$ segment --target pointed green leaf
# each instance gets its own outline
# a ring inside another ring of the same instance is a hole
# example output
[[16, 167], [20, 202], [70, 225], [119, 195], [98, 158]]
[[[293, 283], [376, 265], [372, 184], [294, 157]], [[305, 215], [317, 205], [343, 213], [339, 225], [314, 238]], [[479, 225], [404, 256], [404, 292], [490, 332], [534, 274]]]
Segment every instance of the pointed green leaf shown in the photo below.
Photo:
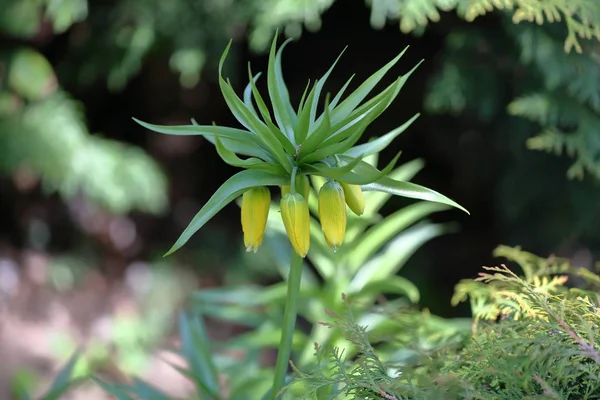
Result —
[[221, 287], [209, 288], [200, 290], [193, 294], [193, 299], [198, 305], [207, 304], [211, 305], [219, 303], [224, 303], [242, 305], [249, 307], [263, 306], [269, 304], [283, 302], [285, 299], [287, 291], [287, 285], [284, 281], [265, 288], [264, 286], [254, 285], [248, 284], [243, 286], [227, 287]]
[[251, 132], [239, 129], [219, 126], [205, 125], [198, 125], [194, 120], [192, 125], [174, 126], [166, 126], [150, 124], [134, 118], [132, 119], [136, 122], [147, 129], [160, 133], [174, 135], [200, 135], [215, 145], [215, 134], [218, 134], [223, 143], [227, 148], [236, 153], [251, 156], [258, 157], [266, 161], [275, 161], [272, 155], [264, 148], [260, 138]]
[[[197, 379], [194, 372], [173, 363], [167, 362], [173, 369], [179, 372], [179, 373], [195, 383], [197, 388], [199, 388], [198, 392], [205, 393], [210, 392], [209, 388], [205, 385], [205, 383]], [[142, 400], [140, 399], [134, 399], [137, 400]], [[218, 399], [220, 398], [215, 398]]]
[[365, 119], [353, 127], [349, 128], [349, 132], [352, 132], [350, 136], [340, 142], [334, 143], [312, 151], [304, 157], [299, 159], [299, 163], [311, 163], [333, 155], [341, 155], [355, 144], [360, 138], [364, 132], [364, 131], [370, 122], [368, 118]]
[[263, 143], [277, 159], [282, 166], [291, 172], [291, 167], [288, 159], [285, 154], [281, 145], [277, 140], [271, 131], [239, 98], [229, 83], [224, 80], [222, 76], [222, 68], [232, 42], [230, 42], [223, 54], [219, 63], [219, 84], [223, 95], [228, 106], [236, 119], [246, 128], [257, 135]]
[[299, 161], [300, 164], [305, 163], [312, 163], [333, 155], [344, 154], [342, 153], [354, 145], [360, 138], [364, 132], [365, 123], [361, 126], [357, 126], [352, 135], [346, 139], [340, 142], [327, 146], [318, 149], [313, 151], [302, 158]]
[[334, 109], [337, 105], [341, 99], [341, 98], [345, 92], [345, 91], [355, 76], [355, 74], [352, 74], [333, 99], [329, 107], [330, 111]]
[[303, 167], [308, 173], [315, 175], [322, 176], [335, 179], [335, 178], [343, 175], [348, 173], [361, 161], [361, 157], [350, 159], [346, 159], [345, 164], [340, 166], [332, 167], [324, 163], [309, 164]]
[[401, 53], [379, 70], [372, 75], [364, 82], [337, 107], [332, 112], [332, 123], [335, 124], [348, 116], [364, 99], [391, 68], [396, 64], [406, 51], [408, 48], [407, 46]]
[[375, 153], [365, 156], [363, 160], [373, 166], [377, 167], [379, 159], [379, 153]]
[[139, 399], [166, 400], [171, 400], [170, 398], [151, 385], [137, 378], [134, 378], [134, 382], [133, 384], [132, 391], [136, 394]]
[[399, 127], [396, 128], [383, 136], [369, 142], [353, 147], [343, 154], [352, 157], [356, 157], [359, 155], [365, 157], [369, 155], [378, 153], [385, 149], [393, 140], [403, 132], [418, 118], [420, 114], [416, 114], [416, 115]]
[[216, 144], [215, 142], [217, 152], [224, 162], [230, 165], [237, 167], [251, 169], [257, 169], [277, 174], [284, 175], [286, 172], [281, 165], [266, 162], [258, 158], [252, 157], [245, 159], [241, 159], [233, 152], [226, 148], [218, 137], [218, 135], [215, 136]]
[[185, 244], [191, 237], [195, 233], [219, 211], [249, 188], [257, 186], [267, 186], [284, 185], [288, 183], [289, 178], [284, 176], [258, 170], [244, 170], [230, 177], [212, 196], [196, 215], [181, 235], [173, 246], [165, 255], [166, 256], [173, 253]]
[[[225, 148], [231, 152], [237, 153], [243, 155], [247, 155], [252, 156], [253, 150], [248, 150], [248, 145], [235, 140], [219, 137], [219, 139]], [[257, 154], [263, 154], [263, 157], [257, 157], [264, 160], [269, 163], [279, 165], [268, 149], [265, 148], [259, 138], [258, 140], [260, 143], [260, 149], [256, 150], [258, 152], [259, 150], [263, 152]], [[216, 147], [216, 139], [219, 134], [215, 132], [212, 136], [205, 136], [205, 139]], [[192, 123], [198, 127], [198, 123], [192, 118]], [[250, 132], [246, 132], [252, 135], [257, 138], [256, 136]]]
[[[374, 103], [379, 103], [382, 98], [387, 96], [390, 91], [394, 92], [393, 93], [388, 100], [390, 103], [393, 101], [408, 79], [418, 68], [422, 63], [424, 61], [419, 61], [410, 71], [405, 74], [400, 76], [391, 84], [385, 89], [381, 92], [358, 107], [347, 117], [342, 119], [342, 124], [344, 120], [351, 120], [356, 115], [364, 114], [367, 110], [372, 109]], [[385, 106], [386, 108], [389, 104]]]
[[389, 106], [394, 95], [394, 90], [398, 85], [398, 80], [396, 82], [386, 89], [378, 99], [378, 101], [371, 104], [370, 108], [366, 111], [362, 113], [352, 114], [349, 118], [345, 119], [336, 125], [332, 126], [331, 132], [329, 136], [323, 140], [323, 146], [328, 146], [332, 144], [337, 143], [353, 135], [356, 130], [360, 130], [364, 131], [368, 126], [372, 122]]
[[362, 191], [379, 191], [388, 193], [395, 195], [404, 197], [424, 200], [446, 204], [459, 209], [469, 214], [469, 213], [466, 209], [447, 197], [433, 190], [413, 183], [397, 181], [386, 176], [380, 179], [376, 182], [362, 185]]
[[[336, 106], [341, 99], [345, 91], [355, 76], [355, 74], [353, 74], [346, 82], [343, 86], [338, 92], [331, 102], [329, 106], [329, 110], [327, 111], [331, 112]], [[314, 125], [319, 126], [325, 116], [325, 113], [321, 113], [321, 114]], [[309, 136], [314, 132], [311, 132], [313, 131], [309, 132]]]
[[263, 73], [259, 72], [253, 77], [251, 77], [249, 82], [244, 90], [243, 100], [247, 107], [255, 114], [257, 114], [257, 113], [252, 102], [252, 87], [251, 82], [257, 83], [256, 82], [261, 75]]
[[[250, 83], [253, 96], [259, 108], [261, 114], [266, 124], [270, 130], [273, 135], [277, 140], [283, 147], [288, 154], [295, 154], [295, 147], [291, 141], [284, 135], [278, 127], [273, 124], [269, 111], [261, 95], [253, 80]], [[248, 64], [248, 71], [250, 77], [251, 75], [250, 64]]]
[[[331, 127], [331, 122], [330, 113], [341, 99], [344, 93], [350, 84], [355, 75], [353, 74], [346, 82], [335, 96], [329, 105], [329, 107], [324, 110], [314, 124], [313, 129], [308, 132], [309, 137], [316, 133], [318, 137], [322, 137], [322, 139], [316, 141], [316, 143], [322, 142], [325, 137], [330, 133]], [[323, 125], [324, 121], [326, 118], [325, 125]]]
[[[310, 122], [311, 128], [314, 123], [316, 119], [316, 114], [318, 102], [321, 92], [326, 81], [330, 75], [339, 60], [347, 48], [347, 45], [341, 52], [328, 70], [322, 77], [322, 78], [318, 80], [315, 89], [315, 97], [316, 101], [314, 101], [311, 107], [310, 114]], [[327, 103], [325, 107], [329, 106]]]
[[[331, 123], [330, 119], [329, 108], [325, 107], [324, 109], [323, 118], [317, 127], [315, 131], [306, 138], [301, 145], [298, 154], [298, 158], [301, 163], [302, 159], [317, 149], [322, 143], [331, 133]], [[325, 157], [321, 157], [319, 158], [314, 158], [314, 160], [318, 160]], [[328, 97], [326, 97], [326, 102], [328, 101]], [[328, 155], [334, 154], [333, 152]]]
[[301, 97], [297, 112], [298, 116], [300, 114], [304, 107], [304, 103], [306, 98], [306, 96], [311, 85], [310, 84], [310, 79], [309, 79], [306, 86], [304, 91]]
[[[264, 369], [258, 371], [253, 371], [249, 376], [248, 372], [244, 373], [235, 374], [236, 379], [231, 384], [230, 392], [227, 400], [262, 400], [258, 393], [262, 393], [271, 387], [272, 387], [272, 370]], [[249, 393], [253, 393], [252, 397], [250, 397]]]
[[[226, 341], [224, 345], [228, 348], [241, 349], [276, 348], [279, 344], [282, 332], [281, 326], [274, 326], [273, 322], [268, 322], [262, 327], [247, 333], [241, 334]], [[297, 330], [293, 333], [292, 344], [292, 350], [294, 351], [299, 350], [306, 341], [306, 334]]]
[[219, 393], [219, 387], [217, 371], [212, 358], [211, 346], [202, 318], [194, 318], [183, 313], [179, 315], [179, 328], [182, 351], [190, 367], [194, 380], [197, 381], [197, 390], [203, 397], [220, 398]]
[[352, 250], [351, 265], [357, 268], [361, 266], [387, 243], [405, 229], [432, 213], [446, 210], [450, 208], [448, 205], [438, 203], [422, 201], [400, 209], [388, 216], [368, 230], [360, 237], [356, 239], [356, 242], [352, 243], [347, 247]]
[[296, 140], [296, 143], [303, 143], [307, 137], [311, 122], [311, 118], [310, 115], [312, 107], [315, 102], [316, 94], [316, 88], [318, 84], [317, 80], [306, 99], [306, 104], [304, 104], [298, 116], [295, 127], [294, 132]]
[[449, 224], [440, 224], [422, 223], [414, 226], [403, 232], [391, 241], [380, 255], [371, 259], [365, 264], [357, 265], [353, 262], [352, 270], [357, 272], [348, 287], [348, 292], [359, 292], [370, 282], [375, 282], [389, 279], [390, 277], [395, 276], [408, 259], [426, 242], [436, 237], [449, 231]]
[[350, 134], [343, 132], [359, 120], [366, 119], [368, 125], [382, 114], [387, 109], [397, 96], [408, 79], [421, 63], [418, 63], [413, 69], [406, 74], [398, 78], [383, 91], [359, 107], [347, 117], [335, 124], [333, 129], [335, 133], [325, 140], [324, 144], [327, 145], [343, 139]]
[[[388, 107], [399, 92], [405, 81], [404, 77], [399, 78], [381, 93], [376, 97], [376, 101], [369, 101], [369, 107], [362, 109], [361, 113], [352, 113], [351, 116], [341, 121], [335, 126], [326, 131], [322, 131], [310, 136], [301, 148], [299, 158], [301, 162], [310, 162], [315, 161], [332, 154], [339, 154], [345, 152], [355, 144], [360, 138], [368, 126]], [[324, 111], [327, 113], [327, 106]], [[317, 151], [317, 147], [321, 147]]]
[[288, 90], [283, 79], [281, 64], [281, 55], [284, 48], [292, 39], [286, 40], [276, 52], [277, 36], [279, 35], [275, 34], [270, 51], [268, 66], [268, 89], [274, 112], [275, 118], [280, 129], [291, 141], [294, 136], [293, 130], [295, 123], [295, 114], [290, 102]]
[[47, 392], [43, 397], [42, 400], [54, 400], [60, 398], [64, 393], [81, 380], [73, 377], [73, 371], [77, 361], [79, 360], [80, 351], [78, 349], [71, 357], [65, 366], [61, 370], [54, 380], [50, 388]]
[[346, 183], [362, 185], [377, 181], [389, 173], [394, 166], [401, 154], [400, 151], [383, 170], [379, 170], [371, 165], [361, 160], [357, 163], [353, 162], [357, 159], [346, 158], [345, 156], [339, 157], [346, 162], [355, 164], [352, 170], [341, 174], [333, 174], [336, 176], [328, 176], [328, 169], [323, 169], [318, 172], [323, 176], [333, 178]]
[[126, 389], [122, 387], [124, 385], [118, 385], [105, 382], [97, 378], [92, 377], [93, 381], [97, 383], [102, 389], [109, 393], [113, 396], [118, 400], [134, 400], [133, 397], [128, 394]]
[[356, 294], [350, 294], [350, 299], [355, 301], [367, 297], [375, 298], [382, 294], [399, 294], [404, 295], [413, 303], [417, 303], [420, 298], [420, 294], [416, 285], [409, 280], [400, 276], [389, 276], [382, 279], [369, 282]]
[[359, 140], [364, 131], [364, 129], [361, 130], [359, 126], [350, 137], [340, 142], [314, 150], [302, 158], [299, 159], [298, 164], [307, 164], [312, 163], [337, 154], [341, 154], [348, 149]]
[[[424, 162], [420, 159], [415, 159], [400, 166], [388, 174], [389, 178], [399, 181], [410, 181], [424, 166]], [[376, 214], [392, 195], [385, 192], [380, 192], [370, 191], [365, 193], [365, 210], [364, 215], [372, 215]]]
[[[272, 121], [270, 113], [267, 106], [259, 92], [256, 86], [256, 79], [252, 79], [252, 75], [251, 66], [248, 62], [248, 74], [250, 79], [249, 82], [250, 93], [252, 94], [262, 116], [264, 121]], [[261, 74], [259, 73], [257, 77]]]

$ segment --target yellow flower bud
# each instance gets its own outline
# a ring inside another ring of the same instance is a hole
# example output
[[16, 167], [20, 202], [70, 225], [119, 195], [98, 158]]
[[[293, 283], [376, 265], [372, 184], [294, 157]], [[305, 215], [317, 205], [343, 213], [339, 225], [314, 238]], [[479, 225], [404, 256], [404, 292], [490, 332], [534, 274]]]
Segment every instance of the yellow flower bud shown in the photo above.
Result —
[[293, 247], [297, 254], [304, 258], [309, 250], [310, 244], [310, 218], [308, 204], [304, 197], [298, 193], [287, 193], [281, 200], [280, 206], [283, 222], [288, 236]]
[[[304, 198], [308, 201], [310, 193], [310, 183], [307, 175], [303, 175], [296, 178], [296, 187], [297, 191], [303, 194]], [[281, 193], [282, 197], [289, 193], [290, 193], [290, 185], [281, 185]]]
[[318, 208], [322, 231], [326, 241], [331, 248], [336, 251], [340, 248], [343, 242], [346, 229], [347, 214], [346, 211], [346, 202], [343, 187], [337, 182], [333, 181], [329, 181], [322, 186], [319, 192], [318, 201]]
[[364, 196], [362, 190], [359, 185], [350, 184], [342, 182], [340, 182], [343, 189], [347, 205], [357, 216], [361, 216], [363, 214], [365, 206]]
[[246, 247], [246, 251], [251, 251], [256, 252], [262, 242], [267, 221], [271, 199], [268, 187], [254, 187], [245, 192], [242, 197], [241, 218], [242, 228], [244, 235], [244, 243]]

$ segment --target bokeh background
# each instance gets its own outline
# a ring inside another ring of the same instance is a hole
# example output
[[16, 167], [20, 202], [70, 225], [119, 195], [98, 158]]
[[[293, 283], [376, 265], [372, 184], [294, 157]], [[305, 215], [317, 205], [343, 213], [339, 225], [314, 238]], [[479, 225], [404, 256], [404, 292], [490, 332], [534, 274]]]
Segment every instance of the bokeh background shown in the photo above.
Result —
[[[104, 0], [1, 0], [0, 5], [0, 314], [0, 399], [8, 399], [15, 381], [45, 381], [79, 344], [91, 345], [98, 353], [111, 354], [122, 368], [160, 377], [174, 394], [185, 385], [155, 348], [172, 335], [172, 317], [190, 291], [204, 287], [251, 282], [266, 284], [278, 279], [268, 253], [248, 255], [244, 252], [237, 205], [231, 204], [208, 223], [182, 250], [167, 258], [161, 258], [202, 205], [235, 170], [221, 162], [213, 146], [198, 136], [160, 136], [133, 123], [132, 116], [156, 124], [188, 124], [192, 117], [202, 124], [238, 125], [227, 108], [216, 83], [218, 59], [230, 39], [234, 42], [224, 70], [240, 93], [247, 82], [247, 61], [255, 71], [266, 71], [267, 49], [277, 27], [281, 35], [296, 38], [284, 52], [283, 69], [293, 102], [298, 102], [308, 79], [319, 79], [345, 46], [349, 46], [325, 88], [335, 93], [353, 73], [356, 85], [405, 48], [411, 46], [382, 86], [424, 59], [387, 112], [372, 125], [366, 136], [380, 136], [420, 112], [420, 117], [382, 156], [384, 163], [402, 149], [401, 163], [420, 157], [426, 165], [413, 181], [448, 195], [472, 212], [447, 211], [429, 216], [431, 221], [453, 223], [453, 232], [432, 239], [419, 248], [400, 273], [419, 286], [423, 306], [442, 316], [466, 316], [469, 309], [449, 305], [454, 286], [461, 278], [474, 276], [482, 266], [496, 263], [491, 252], [498, 244], [517, 245], [540, 255], [556, 254], [575, 259], [579, 265], [590, 266], [600, 247], [600, 133], [600, 42], [579, 39], [580, 48], [570, 48], [565, 21], [540, 25], [524, 22], [514, 24], [511, 10], [492, 12], [470, 21], [464, 1], [404, 0], [197, 0]], [[235, 335], [237, 327], [214, 320], [208, 327], [215, 338]], [[382, 211], [386, 214], [412, 202], [393, 198]], [[592, 5], [581, 14], [600, 21], [600, 6]]]

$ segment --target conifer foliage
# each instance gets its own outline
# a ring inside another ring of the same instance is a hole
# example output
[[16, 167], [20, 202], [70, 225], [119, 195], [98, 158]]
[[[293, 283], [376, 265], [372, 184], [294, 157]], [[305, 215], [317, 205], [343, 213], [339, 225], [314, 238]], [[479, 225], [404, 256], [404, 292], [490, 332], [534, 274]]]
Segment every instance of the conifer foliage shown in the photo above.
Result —
[[355, 359], [348, 359], [337, 349], [323, 348], [315, 344], [317, 363], [313, 371], [298, 371], [295, 383], [309, 389], [306, 399], [323, 398], [325, 392], [332, 399], [490, 399], [596, 399], [600, 393], [600, 357], [599, 334], [600, 314], [599, 302], [600, 276], [589, 270], [572, 266], [568, 260], [554, 257], [542, 258], [516, 248], [501, 246], [496, 249], [496, 254], [518, 264], [519, 268], [510, 269], [505, 266], [485, 268], [478, 278], [464, 280], [457, 284], [453, 304], [469, 300], [474, 317], [471, 333], [454, 320], [435, 319], [436, 335], [428, 336], [426, 327], [433, 320], [429, 313], [408, 310], [382, 312], [382, 316], [400, 322], [397, 313], [414, 316], [403, 320], [411, 323], [396, 326], [405, 337], [404, 342], [396, 341], [395, 358], [389, 358], [390, 348], [383, 350], [373, 339], [368, 325], [361, 326], [353, 318], [352, 305], [347, 303], [343, 315], [330, 314], [332, 322], [324, 323], [334, 329], [341, 330], [349, 341], [358, 347], [360, 355]]
[[504, 20], [502, 32], [495, 32], [497, 36], [506, 38], [508, 43], [512, 42], [517, 54], [501, 57], [499, 48], [506, 45], [487, 34], [489, 40], [483, 39], [486, 35], [482, 28], [474, 27], [450, 35], [447, 41], [444, 66], [438, 75], [433, 78], [427, 101], [428, 109], [433, 112], [464, 112], [469, 106], [464, 96], [468, 96], [481, 115], [488, 116], [492, 107], [501, 106], [503, 91], [493, 84], [505, 85], [482, 71], [480, 80], [473, 80], [471, 68], [460, 61], [469, 47], [470, 60], [481, 57], [482, 48], [488, 48], [488, 58], [494, 58], [496, 63], [511, 63], [513, 83], [520, 92], [508, 105], [508, 114], [525, 118], [540, 126], [541, 131], [527, 141], [528, 148], [571, 157], [573, 162], [567, 173], [569, 177], [581, 179], [588, 174], [600, 180], [600, 139], [594, 127], [600, 122], [599, 94], [600, 90], [600, 2], [581, 0], [431, 0], [385, 1], [372, 0], [372, 21], [398, 15], [401, 30], [407, 32], [423, 30], [429, 21], [438, 22], [441, 11], [455, 10], [461, 18], [469, 22], [496, 9]]

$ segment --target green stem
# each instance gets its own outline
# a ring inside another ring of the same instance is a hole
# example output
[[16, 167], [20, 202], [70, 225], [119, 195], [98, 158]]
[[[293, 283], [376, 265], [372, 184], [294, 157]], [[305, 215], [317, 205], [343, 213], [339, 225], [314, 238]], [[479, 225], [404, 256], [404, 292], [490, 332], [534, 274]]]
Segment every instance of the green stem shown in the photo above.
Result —
[[296, 177], [298, 169], [298, 167], [293, 167], [291, 174], [290, 189], [290, 193], [296, 193]]
[[290, 264], [290, 269], [288, 277], [288, 286], [283, 321], [282, 332], [280, 341], [275, 369], [274, 382], [271, 392], [271, 399], [277, 399], [279, 393], [283, 388], [290, 358], [292, 342], [297, 315], [297, 306], [300, 287], [302, 268], [302, 259], [293, 249]]

